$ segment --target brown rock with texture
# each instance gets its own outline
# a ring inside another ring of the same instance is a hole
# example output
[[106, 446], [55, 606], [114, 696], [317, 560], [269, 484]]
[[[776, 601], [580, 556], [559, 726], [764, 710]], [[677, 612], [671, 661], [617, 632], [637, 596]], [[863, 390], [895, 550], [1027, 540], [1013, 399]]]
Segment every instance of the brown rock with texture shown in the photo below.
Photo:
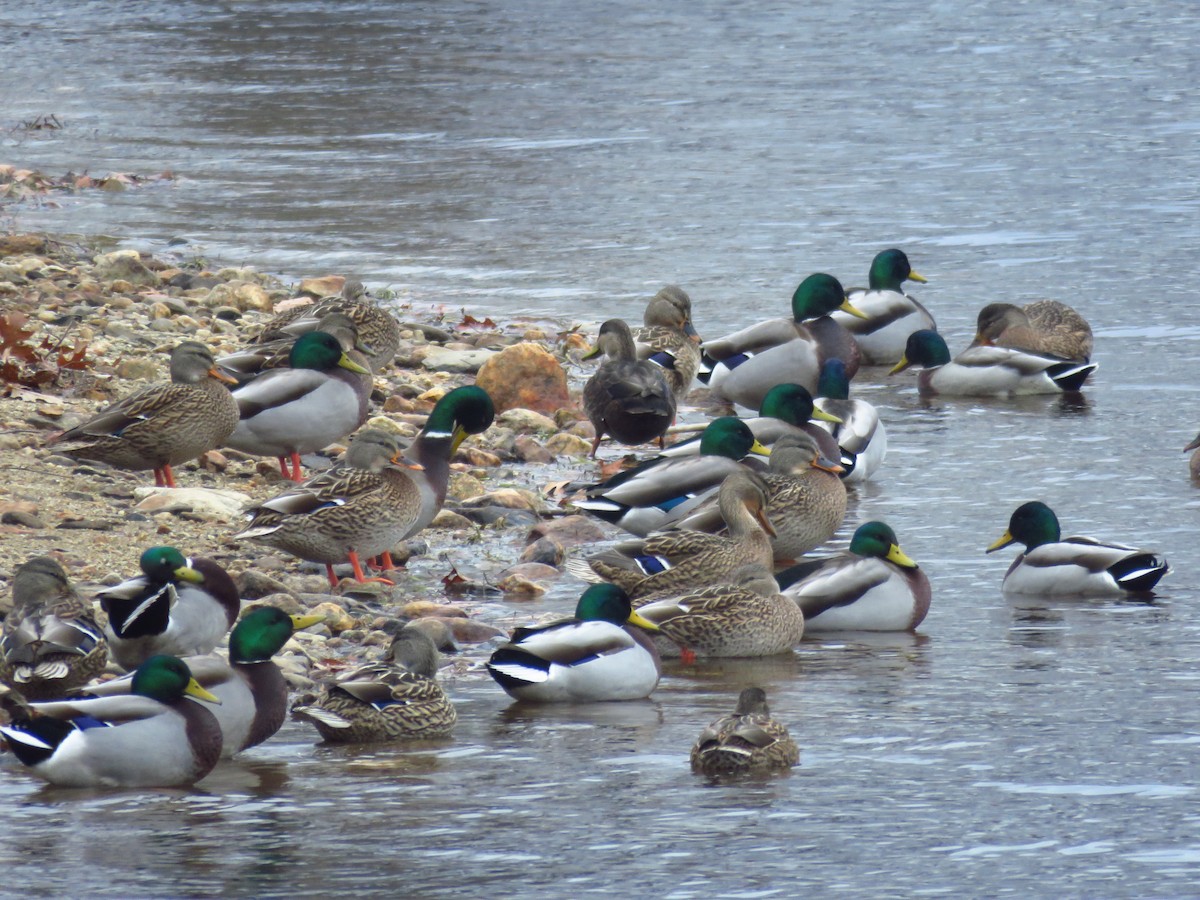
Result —
[[504, 349], [488, 360], [477, 373], [476, 385], [484, 389], [492, 399], [498, 414], [513, 408], [522, 408], [550, 414], [561, 408], [571, 405], [565, 372], [557, 359], [538, 344], [523, 342]]

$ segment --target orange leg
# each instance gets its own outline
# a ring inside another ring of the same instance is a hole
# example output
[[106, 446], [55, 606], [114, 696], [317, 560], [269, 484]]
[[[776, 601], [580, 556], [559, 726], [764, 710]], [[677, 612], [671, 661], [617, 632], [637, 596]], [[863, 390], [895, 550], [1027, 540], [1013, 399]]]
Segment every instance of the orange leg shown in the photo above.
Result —
[[155, 486], [158, 487], [165, 487], [165, 482], [161, 468], [154, 468]]
[[[284, 478], [295, 482], [299, 482], [303, 481], [301, 470], [301, 461], [298, 453], [293, 453], [289, 456], [282, 456], [278, 457], [281, 473]], [[292, 467], [290, 472], [288, 466], [289, 458]]]
[[162, 473], [165, 486], [171, 488], [176, 488], [177, 486], [173, 477], [173, 473], [170, 464], [162, 466]]
[[332, 564], [326, 564], [327, 574], [331, 587], [336, 588], [340, 582], [334, 573]]
[[681, 649], [681, 662], [686, 665], [693, 665], [696, 661], [696, 655], [694, 651], [685, 647]]
[[353, 569], [355, 579], [359, 582], [374, 582], [392, 585], [395, 583], [385, 578], [369, 578], [365, 576], [357, 554], [354, 550], [349, 551], [349, 560]]

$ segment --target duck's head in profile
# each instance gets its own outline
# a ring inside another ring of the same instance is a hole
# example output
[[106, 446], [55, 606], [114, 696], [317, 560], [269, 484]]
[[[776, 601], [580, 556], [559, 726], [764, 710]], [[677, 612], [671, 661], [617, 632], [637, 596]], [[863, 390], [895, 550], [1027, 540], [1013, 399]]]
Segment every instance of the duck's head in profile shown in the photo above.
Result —
[[1030, 550], [1040, 545], [1058, 542], [1061, 536], [1060, 524], [1055, 513], [1045, 503], [1038, 501], [1030, 501], [1019, 506], [1011, 515], [1008, 528], [1004, 534], [987, 548], [988, 553], [1016, 543], [1024, 544]]
[[947, 364], [951, 361], [949, 350], [942, 336], [935, 331], [928, 329], [923, 329], [912, 333], [908, 338], [904, 353], [899, 362], [888, 373], [896, 374], [912, 366], [931, 368]]
[[903, 281], [910, 280], [926, 284], [927, 279], [916, 272], [911, 266], [909, 259], [903, 251], [895, 248], [890, 248], [880, 252], [874, 257], [869, 272], [869, 285], [871, 290], [883, 290], [903, 293], [901, 286]]
[[859, 318], [867, 318], [866, 314], [852, 305], [847, 298], [845, 290], [839, 280], [830, 274], [816, 273], [805, 278], [794, 291], [792, 299], [792, 309], [794, 321], [799, 322], [824, 316], [836, 310], [840, 310]]

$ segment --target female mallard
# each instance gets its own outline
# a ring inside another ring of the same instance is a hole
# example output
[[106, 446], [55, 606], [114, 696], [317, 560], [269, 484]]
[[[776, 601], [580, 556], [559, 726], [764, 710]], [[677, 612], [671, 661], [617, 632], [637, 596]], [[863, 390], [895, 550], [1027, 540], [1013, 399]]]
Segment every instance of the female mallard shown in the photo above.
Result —
[[487, 663], [488, 672], [507, 693], [518, 700], [538, 702], [593, 702], [643, 699], [656, 688], [661, 672], [660, 660], [649, 638], [638, 629], [655, 630], [632, 609], [629, 597], [615, 585], [601, 584], [588, 587], [579, 599], [574, 616], [545, 625], [517, 628], [509, 641], [494, 652]]
[[293, 717], [313, 723], [324, 740], [339, 743], [351, 743], [436, 738], [449, 735], [457, 719], [456, 710], [436, 680], [439, 662], [438, 650], [428, 634], [407, 626], [393, 640], [388, 655], [390, 661], [364, 666], [322, 687], [318, 696], [292, 706]]
[[227, 386], [237, 381], [219, 370], [209, 348], [197, 342], [185, 341], [175, 347], [170, 358], [171, 381], [150, 386], [118, 401], [82, 424], [53, 437], [50, 441], [58, 451], [79, 458], [100, 461], [119, 468], [134, 470], [154, 469], [156, 486], [176, 487], [171, 467], [223, 445], [238, 424], [238, 407]]
[[1079, 391], [1085, 380], [1097, 368], [1097, 364], [1072, 362], [1002, 347], [980, 346], [968, 348], [952, 360], [944, 340], [937, 332], [922, 329], [909, 336], [904, 355], [889, 374], [895, 374], [915, 364], [925, 368], [919, 373], [918, 386], [922, 395], [1005, 396]]
[[926, 279], [913, 270], [905, 253], [895, 248], [882, 251], [873, 258], [869, 273], [869, 288], [851, 288], [847, 300], [864, 315], [859, 319], [841, 312], [832, 313], [832, 317], [853, 335], [859, 347], [864, 363], [874, 365], [894, 365], [903, 355], [908, 335], [920, 329], [937, 330], [934, 318], [920, 302], [903, 291], [902, 284], [907, 279], [925, 284]]
[[644, 536], [675, 521], [717, 488], [729, 474], [760, 463], [771, 452], [757, 442], [746, 423], [735, 417], [721, 417], [709, 423], [699, 440], [699, 454], [676, 458], [661, 456], [618, 474], [604, 482], [585, 486], [586, 499], [573, 502], [575, 506], [637, 535]]
[[784, 725], [771, 718], [764, 690], [754, 687], [741, 691], [734, 714], [719, 717], [704, 730], [691, 750], [690, 759], [692, 771], [714, 779], [767, 773], [789, 769], [799, 763], [799, 748]]
[[362, 296], [361, 282], [349, 281], [341, 296], [324, 297], [310, 305], [294, 307], [279, 314], [268, 323], [254, 340], [254, 343], [266, 343], [296, 337], [317, 329], [323, 318], [332, 313], [339, 313], [346, 316], [354, 323], [372, 372], [378, 373], [393, 360], [400, 341], [400, 327], [393, 315]]
[[[241, 418], [225, 446], [250, 454], [277, 457], [284, 477], [294, 481], [302, 481], [300, 455], [318, 450], [356, 430], [366, 420], [372, 381], [369, 370], [349, 357], [335, 336], [322, 330], [303, 335], [295, 341], [289, 353], [289, 367], [269, 370], [233, 392]], [[287, 470], [289, 458], [293, 469]]]
[[596, 431], [590, 455], [594, 458], [601, 442], [606, 434], [622, 444], [637, 445], [661, 438], [674, 420], [676, 409], [675, 398], [664, 377], [662, 369], [651, 362], [637, 359], [633, 337], [628, 325], [620, 319], [611, 319], [602, 324], [594, 350], [584, 358], [605, 354], [605, 360], [585, 384], [583, 395], [584, 408]]
[[[287, 337], [261, 344], [253, 344], [217, 359], [218, 366], [236, 378], [240, 385], [244, 385], [265, 372], [273, 369], [289, 367], [291, 352], [298, 338]], [[335, 312], [322, 317], [315, 330], [333, 335], [342, 350], [355, 362], [365, 367], [369, 366], [366, 354], [374, 349], [361, 340], [353, 320], [344, 314]]]
[[[271, 659], [283, 648], [294, 632], [324, 622], [324, 615], [289, 615], [274, 607], [259, 607], [249, 612], [239, 620], [230, 633], [228, 661], [216, 654], [184, 657], [184, 661], [198, 683], [218, 699], [219, 705], [211, 710], [221, 729], [223, 740], [222, 757], [227, 758], [242, 750], [261, 744], [278, 732], [287, 715], [288, 687], [279, 668]], [[133, 676], [125, 676], [86, 688], [89, 696], [112, 696], [130, 693]]]
[[238, 617], [241, 601], [236, 585], [226, 571], [215, 561], [205, 558], [185, 558], [178, 549], [166, 546], [148, 548], [140, 557], [139, 564], [143, 574], [98, 593], [97, 598], [108, 619], [104, 632], [113, 658], [124, 670], [131, 671], [153, 655], [191, 656], [210, 653], [227, 633]]
[[[770, 469], [763, 477], [766, 493], [766, 516], [774, 527], [772, 542], [776, 563], [789, 563], [831, 538], [844, 521], [847, 500], [846, 489], [839, 476], [842, 470], [839, 464], [823, 456], [815, 442], [809, 435], [802, 432], [779, 438], [772, 451]], [[675, 522], [673, 528], [716, 533], [726, 526], [721, 512], [710, 498], [699, 504], [689, 514]]]
[[661, 289], [649, 303], [644, 314], [644, 327], [633, 330], [639, 358], [647, 360], [660, 368], [677, 405], [685, 398], [699, 370], [701, 359], [698, 335], [691, 320], [691, 300], [679, 286], [670, 285]]
[[804, 615], [793, 601], [782, 595], [770, 570], [756, 563], [738, 568], [731, 574], [730, 583], [704, 587], [679, 596], [655, 601], [638, 607], [638, 615], [658, 627], [660, 633], [680, 648], [685, 659], [692, 660], [695, 656], [714, 657], [761, 657], [787, 652], [801, 640], [805, 627]]
[[1190, 474], [1193, 479], [1200, 480], [1200, 433], [1195, 439], [1183, 448], [1185, 452], [1189, 451], [1193, 451], [1189, 461], [1189, 470]]
[[1066, 360], [1089, 362], [1093, 347], [1093, 334], [1087, 321], [1072, 308], [1057, 301], [1044, 300], [1028, 304], [1023, 308], [1007, 303], [995, 303], [985, 306], [978, 315], [975, 345], [1001, 346]]
[[[742, 419], [758, 442], [769, 449], [783, 434], [806, 433], [816, 441], [824, 457], [833, 458], [838, 455], [838, 445], [827, 430], [815, 423], [819, 421], [835, 425], [841, 421], [815, 405], [813, 395], [803, 386], [796, 384], [780, 384], [770, 389], [763, 400], [758, 416]], [[664, 457], [693, 456], [699, 453], [702, 434], [671, 445], [658, 455]]]
[[831, 275], [820, 273], [808, 276], [797, 288], [792, 299], [793, 317], [767, 320], [702, 346], [711, 361], [707, 383], [715, 394], [748, 409], [759, 409], [769, 388], [782, 383], [799, 383], [812, 392], [816, 389], [821, 361], [829, 357], [843, 358], [852, 374], [857, 368], [858, 351], [850, 334], [828, 315], [839, 308], [854, 316], [862, 315], [847, 299], [841, 284]]
[[887, 451], [887, 436], [885, 427], [875, 407], [866, 400], [849, 398], [849, 380], [843, 363], [837, 359], [829, 359], [823, 364], [818, 385], [819, 407], [826, 415], [819, 426], [826, 429], [838, 446], [840, 463], [843, 469], [843, 479], [851, 483], [869, 480], [882, 463]]
[[15, 571], [12, 587], [13, 608], [6, 616], [0, 638], [0, 680], [14, 688], [27, 699], [36, 700], [61, 697], [100, 674], [107, 664], [108, 650], [102, 631], [93, 617], [90, 604], [86, 604], [73, 589], [61, 564], [51, 557], [43, 556], [28, 560]]
[[756, 562], [770, 569], [774, 556], [770, 538], [775, 532], [766, 514], [766, 486], [761, 478], [747, 469], [729, 474], [718, 491], [718, 508], [728, 527], [728, 537], [690, 531], [667, 531], [639, 540], [619, 543], [608, 550], [586, 558], [586, 564], [592, 575], [617, 584], [636, 600], [668, 592], [682, 592], [717, 583], [740, 565]]
[[388, 553], [408, 534], [421, 515], [423, 500], [423, 479], [419, 479], [394, 436], [377, 429], [365, 429], [352, 439], [343, 464], [318, 475], [248, 510], [249, 526], [234, 536], [234, 540], [255, 540], [313, 562], [324, 563], [332, 587], [340, 583], [332, 570], [335, 563], [350, 562], [356, 581], [367, 581], [360, 561]]
[[1024, 544], [1027, 549], [1014, 560], [1004, 578], [1003, 590], [1014, 593], [1034, 594], [1108, 595], [1150, 592], [1170, 568], [1165, 558], [1149, 551], [1079, 536], [1062, 538], [1057, 517], [1047, 505], [1036, 500], [1019, 506], [1011, 516], [1008, 531], [986, 549], [989, 553], [1016, 542]]
[[930, 606], [931, 590], [927, 576], [899, 547], [894, 531], [884, 523], [876, 521], [863, 524], [856, 530], [847, 552], [831, 557], [809, 560], [779, 573], [778, 580], [784, 595], [796, 603], [804, 614], [808, 630], [913, 631], [924, 619]]
[[140, 665], [131, 684], [132, 695], [31, 703], [32, 717], [17, 716], [10, 725], [0, 727], [17, 759], [35, 774], [56, 785], [71, 787], [162, 787], [192, 784], [206, 776], [216, 765], [222, 749], [221, 729], [211, 711], [188, 698], [214, 703], [219, 701], [195, 681], [185, 663], [172, 656], [153, 656]]

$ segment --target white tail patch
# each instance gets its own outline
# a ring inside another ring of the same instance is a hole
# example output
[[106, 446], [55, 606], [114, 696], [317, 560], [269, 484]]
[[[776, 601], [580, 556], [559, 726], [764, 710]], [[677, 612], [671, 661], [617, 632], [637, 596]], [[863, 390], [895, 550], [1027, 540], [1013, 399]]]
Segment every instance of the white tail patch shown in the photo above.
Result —
[[293, 708], [293, 712], [320, 722], [331, 728], [343, 729], [351, 727], [351, 722], [334, 713], [319, 707], [301, 706]]

